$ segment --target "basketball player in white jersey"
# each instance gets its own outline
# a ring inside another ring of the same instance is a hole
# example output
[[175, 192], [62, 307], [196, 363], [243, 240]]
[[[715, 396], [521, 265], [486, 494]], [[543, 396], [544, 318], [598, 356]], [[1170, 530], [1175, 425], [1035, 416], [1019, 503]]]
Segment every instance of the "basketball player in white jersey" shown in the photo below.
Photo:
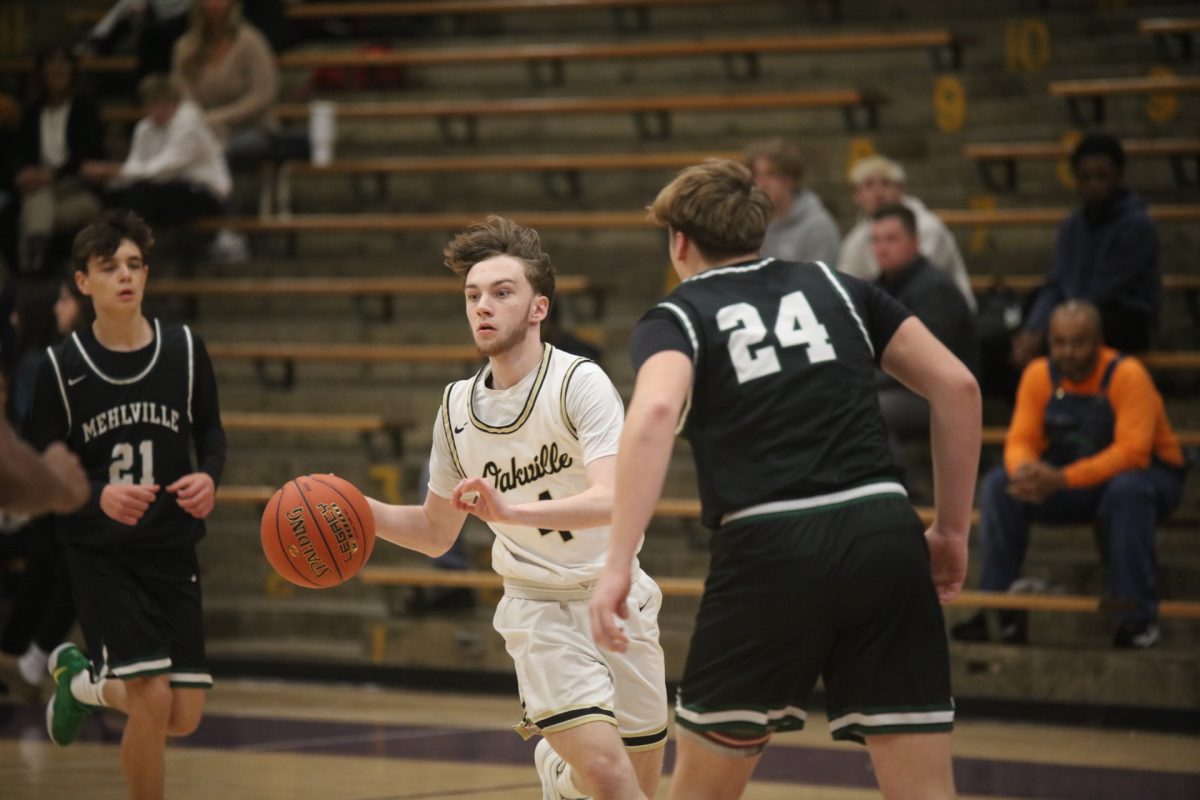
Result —
[[660, 777], [667, 719], [664, 668], [656, 621], [662, 592], [634, 561], [627, 627], [631, 647], [621, 655], [601, 650], [593, 643], [587, 611], [591, 590], [603, 566], [608, 542], [616, 457], [624, 406], [610, 380], [594, 362], [567, 354], [541, 341], [540, 327], [554, 295], [554, 271], [535, 230], [491, 216], [453, 239], [444, 252], [446, 266], [464, 279], [466, 311], [476, 345], [489, 362], [474, 377], [447, 385], [434, 428], [429, 487], [423, 506], [393, 506], [370, 499], [379, 538], [435, 557], [454, 544], [468, 512], [478, 516], [494, 530], [493, 567], [504, 579], [505, 591], [493, 621], [514, 661], [525, 715], [517, 730], [525, 738], [541, 733], [535, 756], [545, 800], [589, 797], [618, 800], [653, 797]]

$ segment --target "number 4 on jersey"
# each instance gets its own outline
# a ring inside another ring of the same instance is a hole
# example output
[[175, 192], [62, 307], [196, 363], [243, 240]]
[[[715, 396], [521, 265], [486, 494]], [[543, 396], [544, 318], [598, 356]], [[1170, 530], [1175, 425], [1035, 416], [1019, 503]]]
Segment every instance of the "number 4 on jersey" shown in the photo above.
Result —
[[[573, 534], [569, 531], [561, 531], [557, 531], [565, 542], [573, 539]], [[548, 490], [540, 493], [538, 499], [542, 501], [551, 500], [552, 498], [551, 494]], [[539, 529], [539, 533], [543, 536], [556, 532], [552, 529]]]
[[[739, 384], [782, 371], [775, 345], [762, 343], [768, 332], [757, 309], [749, 303], [736, 303], [719, 309], [716, 317], [720, 331], [732, 330], [728, 343], [731, 360], [737, 374]], [[817, 363], [836, 359], [836, 354], [824, 325], [819, 322], [811, 306], [802, 292], [796, 291], [781, 297], [774, 330], [775, 337], [781, 348], [804, 346], [810, 363]]]

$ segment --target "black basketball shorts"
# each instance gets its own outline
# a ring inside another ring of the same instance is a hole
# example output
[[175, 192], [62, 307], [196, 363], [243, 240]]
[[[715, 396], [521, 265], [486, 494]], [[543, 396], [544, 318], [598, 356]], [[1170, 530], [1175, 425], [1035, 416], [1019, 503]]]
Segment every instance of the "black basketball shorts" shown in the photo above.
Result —
[[210, 688], [213, 682], [206, 661], [198, 562], [193, 544], [150, 550], [99, 552], [68, 545], [69, 568], [79, 619], [96, 673], [121, 679], [167, 674], [172, 686]]
[[942, 613], [932, 582], [922, 524], [905, 497], [867, 498], [841, 507], [786, 516], [752, 517], [723, 526], [713, 536], [711, 566], [677, 698], [676, 719], [681, 728], [732, 754], [748, 755], [761, 751], [773, 732], [803, 728], [806, 701], [818, 678], [823, 679], [832, 738], [860, 741], [872, 734], [951, 730], [953, 719], [947, 646]]

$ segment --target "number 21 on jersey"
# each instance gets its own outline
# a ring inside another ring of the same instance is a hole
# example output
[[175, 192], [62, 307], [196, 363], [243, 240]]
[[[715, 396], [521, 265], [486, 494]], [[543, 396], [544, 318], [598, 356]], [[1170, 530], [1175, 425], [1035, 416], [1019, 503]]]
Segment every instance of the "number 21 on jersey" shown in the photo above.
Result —
[[137, 446], [137, 459], [140, 463], [140, 475], [135, 482], [135, 473], [139, 472], [134, 466], [135, 454], [133, 444], [124, 442], [114, 445], [110, 467], [109, 484], [132, 484], [136, 482], [142, 485], [151, 485], [155, 484], [154, 475], [153, 440], [141, 440]]
[[[728, 343], [728, 350], [740, 384], [780, 372], [781, 368], [775, 345], [763, 342], [768, 333], [759, 311], [750, 303], [740, 302], [723, 307], [717, 313], [716, 317], [720, 331], [732, 331]], [[781, 348], [804, 346], [810, 364], [834, 360], [836, 355], [826, 328], [817, 319], [809, 302], [801, 291], [795, 291], [781, 297], [774, 327], [775, 338]]]

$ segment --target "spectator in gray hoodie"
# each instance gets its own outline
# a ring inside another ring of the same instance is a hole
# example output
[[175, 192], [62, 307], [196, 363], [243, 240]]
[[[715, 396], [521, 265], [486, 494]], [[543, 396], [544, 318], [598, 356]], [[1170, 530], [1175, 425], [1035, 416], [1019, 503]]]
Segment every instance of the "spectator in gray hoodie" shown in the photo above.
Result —
[[836, 223], [818, 196], [802, 186], [804, 163], [796, 147], [780, 137], [752, 143], [744, 151], [744, 163], [752, 171], [757, 185], [771, 200], [775, 212], [762, 245], [762, 255], [790, 261], [822, 261], [832, 267], [838, 263], [840, 234]]

